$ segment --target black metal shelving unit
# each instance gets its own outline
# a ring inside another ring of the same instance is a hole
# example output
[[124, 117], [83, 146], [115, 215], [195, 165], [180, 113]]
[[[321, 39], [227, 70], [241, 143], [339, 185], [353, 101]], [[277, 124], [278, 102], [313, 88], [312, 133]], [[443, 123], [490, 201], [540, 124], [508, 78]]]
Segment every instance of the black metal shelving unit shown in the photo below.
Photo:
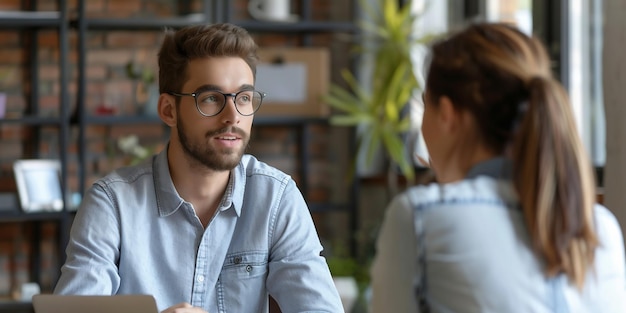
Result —
[[28, 11], [0, 11], [0, 28], [5, 29], [25, 29], [48, 28], [57, 28], [63, 21], [61, 10], [57, 11], [46, 11], [48, 12], [30, 10]]
[[[57, 9], [53, 11], [38, 11], [34, 1], [22, 2], [21, 11], [6, 11], [0, 12], [0, 31], [18, 32], [21, 39], [25, 44], [23, 48], [28, 59], [28, 63], [22, 70], [27, 72], [29, 91], [26, 101], [28, 107], [21, 117], [7, 117], [0, 119], [0, 125], [19, 125], [32, 130], [33, 136], [27, 143], [29, 148], [22, 157], [36, 159], [42, 157], [39, 147], [44, 127], [55, 127], [58, 131], [58, 142], [54, 149], [58, 151], [58, 158], [61, 165], [60, 181], [63, 194], [67, 194], [68, 186], [68, 160], [67, 156], [69, 131], [68, 102], [68, 58], [69, 48], [68, 39], [69, 25], [67, 17], [67, 0], [57, 0]], [[3, 209], [0, 213], [0, 223], [32, 223], [32, 235], [31, 250], [29, 256], [29, 281], [41, 283], [41, 267], [42, 263], [41, 250], [42, 222], [55, 222], [58, 226], [57, 240], [59, 263], [64, 262], [64, 252], [68, 237], [68, 231], [71, 220], [67, 204], [58, 212], [24, 212], [17, 204], [15, 208]], [[58, 39], [59, 98], [58, 112], [52, 116], [43, 116], [40, 111], [38, 42], [39, 33], [44, 30], [56, 30]], [[13, 312], [29, 312], [30, 305], [12, 301], [0, 301], [0, 311]]]
[[37, 126], [61, 126], [64, 122], [64, 120], [56, 117], [50, 117], [28, 116], [24, 116], [20, 118], [8, 118], [0, 119], [0, 125], [5, 124], [15, 124]]
[[286, 24], [278, 22], [243, 21], [233, 21], [233, 23], [249, 30], [253, 30], [257, 32], [274, 32], [279, 33], [302, 34], [329, 33], [327, 32], [356, 32], [356, 27], [353, 23], [343, 22], [324, 22], [304, 21]]

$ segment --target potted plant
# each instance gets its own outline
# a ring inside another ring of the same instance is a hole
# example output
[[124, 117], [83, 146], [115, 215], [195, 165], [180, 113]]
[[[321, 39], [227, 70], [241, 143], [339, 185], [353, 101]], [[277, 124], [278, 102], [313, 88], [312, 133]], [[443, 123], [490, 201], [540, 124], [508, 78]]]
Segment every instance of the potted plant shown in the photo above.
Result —
[[6, 115], [8, 107], [7, 103], [7, 99], [8, 95], [4, 90], [8, 84], [8, 80], [15, 76], [15, 68], [9, 67], [5, 67], [0, 69], [0, 118], [4, 118]]
[[362, 298], [363, 292], [369, 284], [369, 273], [367, 267], [360, 265], [355, 258], [344, 256], [332, 256], [327, 259], [328, 266], [333, 277], [333, 280], [338, 291], [345, 311], [347, 313], [351, 312], [353, 308], [357, 305], [357, 301]]
[[144, 65], [143, 66], [136, 62], [131, 60], [126, 65], [126, 71], [127, 77], [137, 81], [135, 96], [135, 101], [141, 108], [143, 114], [157, 116], [158, 97], [159, 97], [158, 87], [156, 83], [156, 76], [155, 71], [150, 66]]
[[353, 162], [356, 166], [358, 156], [364, 154], [367, 166], [382, 147], [387, 164], [387, 179], [388, 191], [391, 196], [397, 192], [396, 168], [406, 177], [408, 182], [413, 182], [415, 175], [410, 156], [406, 153], [403, 138], [410, 126], [410, 119], [406, 111], [411, 97], [421, 89], [413, 70], [411, 54], [415, 46], [429, 41], [433, 36], [415, 37], [415, 22], [418, 16], [411, 9], [411, 1], [407, 1], [403, 6], [399, 6], [397, 1], [376, 0], [375, 5], [371, 6], [367, 1], [360, 1], [367, 17], [359, 24], [364, 40], [357, 47], [357, 51], [373, 60], [373, 68], [369, 76], [370, 83], [366, 86], [359, 82], [349, 70], [345, 69], [341, 73], [347, 85], [347, 89], [334, 83], [324, 99], [337, 113], [330, 118], [331, 124], [341, 126], [357, 126], [357, 154]]

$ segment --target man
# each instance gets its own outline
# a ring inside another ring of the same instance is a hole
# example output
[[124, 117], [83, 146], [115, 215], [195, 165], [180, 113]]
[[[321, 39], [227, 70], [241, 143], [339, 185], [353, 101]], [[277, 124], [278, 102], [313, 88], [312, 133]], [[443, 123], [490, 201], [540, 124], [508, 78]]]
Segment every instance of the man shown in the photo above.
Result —
[[86, 194], [73, 224], [65, 263], [54, 293], [63, 294], [152, 294], [162, 312], [268, 312], [268, 293], [276, 300], [284, 312], [343, 312], [342, 306], [324, 258], [320, 255], [322, 248], [306, 204], [291, 177], [243, 153], [249, 140], [254, 114], [261, 104], [264, 94], [255, 90], [256, 44], [244, 29], [226, 23], [208, 26], [195, 26], [167, 32], [159, 54], [159, 116], [171, 129], [170, 140], [164, 151], [139, 165], [120, 169], [97, 181]]

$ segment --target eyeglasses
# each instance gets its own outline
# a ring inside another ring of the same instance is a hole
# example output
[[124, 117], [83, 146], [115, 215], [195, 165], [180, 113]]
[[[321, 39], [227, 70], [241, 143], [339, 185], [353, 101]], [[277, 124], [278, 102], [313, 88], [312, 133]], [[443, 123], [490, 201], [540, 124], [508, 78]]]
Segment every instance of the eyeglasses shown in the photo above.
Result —
[[231, 96], [235, 104], [235, 107], [239, 114], [246, 116], [252, 115], [260, 108], [262, 101], [266, 94], [262, 92], [253, 90], [244, 90], [234, 93], [223, 93], [219, 91], [209, 90], [210, 91], [205, 91], [190, 93], [182, 93], [168, 92], [168, 94], [175, 96], [190, 96], [194, 97], [195, 102], [198, 112], [204, 116], [209, 117], [217, 115], [223, 110], [226, 104], [226, 97]]

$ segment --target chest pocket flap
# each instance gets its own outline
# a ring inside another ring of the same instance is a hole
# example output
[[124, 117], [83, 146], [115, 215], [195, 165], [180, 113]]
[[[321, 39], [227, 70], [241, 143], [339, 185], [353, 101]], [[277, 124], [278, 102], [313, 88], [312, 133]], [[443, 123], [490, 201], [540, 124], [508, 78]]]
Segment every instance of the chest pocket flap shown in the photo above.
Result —
[[242, 279], [255, 277], [266, 274], [267, 270], [268, 257], [267, 253], [254, 251], [252, 252], [232, 253], [227, 255], [222, 272], [229, 276]]

